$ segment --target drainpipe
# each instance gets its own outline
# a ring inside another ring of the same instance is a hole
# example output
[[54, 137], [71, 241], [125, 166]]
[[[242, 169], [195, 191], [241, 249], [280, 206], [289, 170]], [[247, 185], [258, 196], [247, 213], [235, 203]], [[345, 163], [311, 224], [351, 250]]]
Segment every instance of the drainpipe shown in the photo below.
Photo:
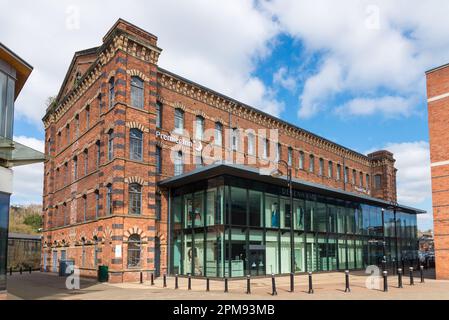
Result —
[[167, 224], [168, 228], [167, 233], [168, 237], [167, 244], [167, 251], [166, 249], [167, 255], [167, 273], [171, 275], [171, 241], [173, 234], [172, 236], [171, 219], [171, 197], [171, 189], [170, 187], [168, 191], [168, 195]]

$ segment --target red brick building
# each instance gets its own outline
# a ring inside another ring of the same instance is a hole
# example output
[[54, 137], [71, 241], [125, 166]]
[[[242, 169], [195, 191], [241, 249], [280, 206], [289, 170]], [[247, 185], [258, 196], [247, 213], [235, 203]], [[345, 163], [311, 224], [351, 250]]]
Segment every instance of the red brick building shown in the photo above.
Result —
[[[172, 73], [158, 66], [158, 58], [162, 51], [157, 45], [157, 37], [121, 19], [104, 36], [102, 46], [76, 52], [55, 102], [49, 107], [43, 120], [46, 132], [46, 152], [51, 158], [45, 163], [44, 204], [43, 270], [58, 271], [58, 260], [73, 259], [83, 275], [95, 276], [98, 265], [109, 265], [110, 280], [115, 282], [136, 280], [142, 270], [146, 278], [149, 273], [183, 273], [172, 268], [170, 233], [171, 188], [162, 183], [175, 176], [183, 177], [190, 172], [203, 172], [211, 162], [208, 155], [198, 153], [212, 146], [214, 156], [220, 155], [223, 159], [237, 161], [245, 167], [259, 168], [267, 165], [268, 154], [275, 154], [272, 162], [282, 159], [292, 166], [294, 181], [312, 183], [335, 194], [341, 193], [348, 199], [356, 199], [378, 206], [378, 224], [388, 216], [381, 207], [391, 211], [391, 219], [396, 219], [396, 211], [410, 215], [420, 213], [414, 209], [398, 206], [396, 202], [396, 173], [394, 155], [387, 151], [380, 151], [366, 156], [325, 139]], [[339, 246], [348, 246], [344, 254], [351, 259], [352, 253], [349, 242], [357, 247], [357, 242], [349, 237]], [[263, 129], [276, 129], [280, 137], [261, 133]], [[193, 265], [191, 251], [183, 253], [183, 257]], [[392, 240], [396, 249], [395, 257], [399, 260], [397, 240]], [[251, 128], [255, 133], [240, 134]], [[203, 133], [212, 132], [211, 140]], [[334, 249], [326, 249], [330, 254]]]
[[430, 70], [426, 73], [427, 79], [428, 115], [430, 138], [430, 146], [433, 206], [435, 259], [437, 279], [449, 279], [449, 191], [447, 187], [449, 181], [449, 135], [447, 122], [449, 118], [449, 65], [443, 65], [443, 66]]

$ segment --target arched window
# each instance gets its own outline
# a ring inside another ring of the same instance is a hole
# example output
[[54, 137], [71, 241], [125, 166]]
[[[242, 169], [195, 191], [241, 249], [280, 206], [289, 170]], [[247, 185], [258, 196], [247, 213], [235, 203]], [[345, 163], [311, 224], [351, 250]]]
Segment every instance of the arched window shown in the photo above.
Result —
[[287, 161], [290, 166], [292, 165], [293, 151], [292, 147], [289, 147], [288, 150], [288, 159]]
[[162, 111], [163, 107], [162, 103], [158, 101], [156, 105], [156, 126], [157, 128], [161, 128], [162, 118]]
[[156, 146], [156, 172], [157, 174], [161, 174], [162, 172], [162, 148], [160, 146]]
[[180, 175], [183, 173], [183, 156], [181, 151], [179, 151], [175, 153], [174, 162], [174, 174], [175, 176]]
[[299, 169], [304, 170], [305, 165], [304, 164], [305, 160], [305, 156], [303, 151], [300, 151], [299, 156]]
[[223, 126], [220, 122], [216, 122], [215, 125], [215, 144], [219, 146], [223, 145], [222, 144], [222, 142]]
[[319, 175], [322, 176], [324, 175], [324, 160], [325, 159], [321, 158], [319, 160]]
[[196, 118], [195, 135], [195, 139], [199, 140], [203, 140], [204, 124], [204, 118], [201, 116], [197, 116]]
[[113, 76], [109, 81], [109, 109], [111, 109], [113, 107], [115, 98], [115, 81]]
[[314, 155], [310, 155], [309, 158], [309, 172], [313, 173], [315, 170], [315, 160]]
[[99, 139], [96, 143], [96, 167], [98, 168], [100, 164], [101, 154], [100, 142]]
[[141, 239], [139, 235], [137, 234], [132, 234], [128, 239], [128, 268], [140, 267], [141, 253]]
[[88, 173], [89, 163], [88, 159], [89, 159], [88, 149], [86, 148], [83, 153], [84, 153], [84, 175], [87, 175]]
[[142, 192], [141, 184], [133, 183], [129, 185], [129, 214], [132, 214], [137, 215], [141, 214]]
[[106, 214], [108, 215], [112, 215], [113, 211], [112, 204], [112, 185], [110, 184], [107, 185], [106, 200]]
[[113, 142], [114, 134], [112, 130], [111, 129], [108, 133], [108, 159], [110, 162], [113, 158], [113, 154], [114, 144]]
[[73, 167], [74, 181], [78, 179], [78, 159], [76, 155], [73, 159]]
[[175, 132], [180, 133], [182, 133], [184, 129], [184, 111], [180, 109], [175, 109], [175, 117], [174, 122], [175, 128]]
[[138, 129], [131, 129], [130, 132], [130, 159], [135, 160], [141, 161], [142, 159], [143, 138], [143, 132]]
[[333, 163], [334, 162], [330, 161], [328, 163], [328, 176], [329, 178], [333, 178]]
[[85, 110], [86, 112], [86, 130], [89, 130], [90, 126], [90, 106], [88, 105]]
[[143, 80], [136, 76], [132, 76], [134, 77], [131, 77], [131, 105], [137, 108], [143, 109], [144, 105], [144, 84]]
[[99, 190], [95, 190], [95, 218], [97, 219], [99, 217], [100, 201], [100, 197]]
[[253, 132], [249, 132], [247, 136], [248, 138], [248, 154], [253, 156], [256, 155], [255, 140], [255, 136]]

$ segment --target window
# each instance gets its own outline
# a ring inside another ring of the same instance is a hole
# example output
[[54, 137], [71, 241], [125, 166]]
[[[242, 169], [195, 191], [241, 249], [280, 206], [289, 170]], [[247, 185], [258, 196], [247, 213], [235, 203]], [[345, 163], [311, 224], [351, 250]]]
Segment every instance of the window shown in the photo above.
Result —
[[251, 155], [255, 155], [255, 136], [253, 132], [249, 132], [248, 135], [248, 154]]
[[203, 140], [204, 126], [204, 119], [202, 116], [198, 116], [196, 117], [195, 128], [195, 139], [202, 141]]
[[74, 176], [74, 180], [77, 180], [78, 178], [78, 158], [76, 157], [74, 157], [73, 162]]
[[293, 150], [290, 146], [288, 149], [288, 163], [291, 167], [292, 164]]
[[175, 132], [182, 134], [184, 129], [184, 111], [180, 109], [175, 109], [175, 120], [174, 118], [175, 124]]
[[356, 183], [356, 174], [357, 176], [356, 171], [354, 168], [352, 171], [352, 184], [355, 185]]
[[75, 133], [77, 139], [79, 137], [80, 129], [80, 125], [79, 116], [78, 113], [75, 117]]
[[237, 151], [238, 149], [238, 141], [239, 137], [238, 130], [237, 128], [233, 128], [232, 131], [232, 149], [233, 151]]
[[156, 172], [157, 174], [161, 174], [162, 172], [162, 165], [161, 167], [162, 161], [162, 148], [160, 146], [156, 146]]
[[157, 102], [156, 107], [156, 126], [157, 128], [161, 128], [162, 118], [162, 112], [163, 106], [161, 102]]
[[380, 189], [382, 185], [382, 176], [380, 175], [375, 175], [374, 178], [374, 185], [375, 189]]
[[112, 185], [110, 184], [107, 185], [106, 202], [106, 211], [107, 215], [112, 215], [113, 211], [112, 204]]
[[223, 126], [220, 122], [216, 122], [215, 125], [215, 144], [219, 146], [223, 145], [222, 144]]
[[196, 167], [197, 168], [199, 168], [203, 166], [203, 159], [201, 153], [199, 153], [195, 155], [195, 161], [194, 159]]
[[66, 143], [69, 144], [70, 142], [70, 126], [68, 123], [66, 126]]
[[88, 149], [85, 149], [84, 152], [84, 175], [87, 175], [88, 173], [88, 168], [89, 164], [88, 160], [89, 158], [88, 153]]
[[339, 164], [337, 164], [336, 179], [338, 181], [342, 180], [341, 179], [341, 165]]
[[109, 109], [111, 109], [113, 107], [115, 98], [115, 81], [113, 76], [109, 81]]
[[131, 160], [135, 160], [142, 161], [143, 138], [143, 132], [138, 129], [134, 128], [130, 130], [130, 158]]
[[330, 161], [328, 163], [328, 176], [329, 178], [333, 178], [333, 163], [334, 162]]
[[370, 175], [368, 174], [366, 174], [366, 188], [369, 189], [371, 188], [370, 181]]
[[68, 183], [68, 173], [69, 175], [68, 168], [68, 164], [67, 161], [64, 165], [64, 185], [67, 185]]
[[89, 130], [90, 126], [90, 106], [87, 106], [86, 109], [86, 130]]
[[95, 193], [95, 218], [97, 219], [99, 217], [100, 203], [100, 199], [99, 190], [96, 190]]
[[113, 153], [114, 145], [113, 143], [114, 135], [112, 130], [110, 130], [108, 134], [108, 161], [111, 161], [113, 158]]
[[100, 92], [97, 97], [98, 109], [99, 111], [98, 116], [100, 117], [103, 111], [102, 108], [102, 95]]
[[159, 194], [156, 195], [155, 204], [155, 216], [156, 220], [161, 220], [161, 202], [161, 195]]
[[139, 235], [135, 234], [132, 234], [128, 239], [128, 248], [127, 252], [128, 258], [128, 268], [132, 268], [141, 266], [140, 265], [141, 249], [141, 239]]
[[360, 172], [359, 177], [359, 183], [360, 187], [363, 187], [363, 174], [364, 173]]
[[319, 160], [319, 175], [322, 176], [324, 175], [324, 161], [321, 157]]
[[134, 77], [131, 77], [131, 105], [137, 108], [142, 109], [144, 108], [144, 84], [143, 80], [136, 76], [132, 76]]
[[182, 158], [183, 156], [181, 151], [179, 151], [175, 153], [174, 166], [174, 174], [175, 176], [180, 175], [183, 173], [183, 160]]
[[305, 164], [304, 166], [305, 159], [305, 155], [303, 151], [300, 151], [299, 154], [299, 169], [304, 170]]
[[100, 141], [97, 141], [96, 144], [96, 167], [98, 168], [100, 164], [101, 153], [99, 152], [101, 151], [100, 146]]
[[87, 219], [87, 195], [83, 195], [82, 200], [83, 198], [83, 221], [86, 221]]
[[67, 204], [65, 203], [63, 203], [63, 208], [64, 222], [64, 226], [68, 224], [68, 215]]
[[313, 173], [315, 170], [314, 155], [310, 155], [309, 158], [309, 172]]
[[280, 143], [277, 144], [276, 156], [275, 161], [279, 161], [282, 157], [282, 147]]
[[137, 215], [141, 214], [142, 191], [142, 187], [137, 183], [133, 183], [129, 185], [129, 214], [132, 214]]
[[6, 73], [0, 72], [0, 136], [4, 136], [12, 140], [13, 135], [14, 111], [14, 100], [15, 84], [15, 80], [11, 77], [9, 77]]

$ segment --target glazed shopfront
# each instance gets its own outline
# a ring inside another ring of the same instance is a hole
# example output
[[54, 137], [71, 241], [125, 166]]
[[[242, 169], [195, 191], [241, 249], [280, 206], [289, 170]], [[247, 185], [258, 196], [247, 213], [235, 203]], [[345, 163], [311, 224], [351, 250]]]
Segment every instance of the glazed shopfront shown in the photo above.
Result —
[[390, 204], [381, 200], [328, 188], [294, 179], [293, 208], [291, 216], [291, 201], [285, 179], [260, 175], [256, 169], [241, 166], [220, 164], [197, 170], [187, 174], [164, 181], [160, 185], [169, 189], [170, 197], [170, 240], [169, 265], [171, 274], [214, 277], [242, 277], [248, 275], [259, 276], [290, 273], [293, 266], [295, 272], [344, 270], [362, 269], [369, 265], [380, 265], [384, 257], [389, 265], [402, 259], [408, 261], [417, 257], [417, 235], [416, 214], [424, 212], [412, 208]]

